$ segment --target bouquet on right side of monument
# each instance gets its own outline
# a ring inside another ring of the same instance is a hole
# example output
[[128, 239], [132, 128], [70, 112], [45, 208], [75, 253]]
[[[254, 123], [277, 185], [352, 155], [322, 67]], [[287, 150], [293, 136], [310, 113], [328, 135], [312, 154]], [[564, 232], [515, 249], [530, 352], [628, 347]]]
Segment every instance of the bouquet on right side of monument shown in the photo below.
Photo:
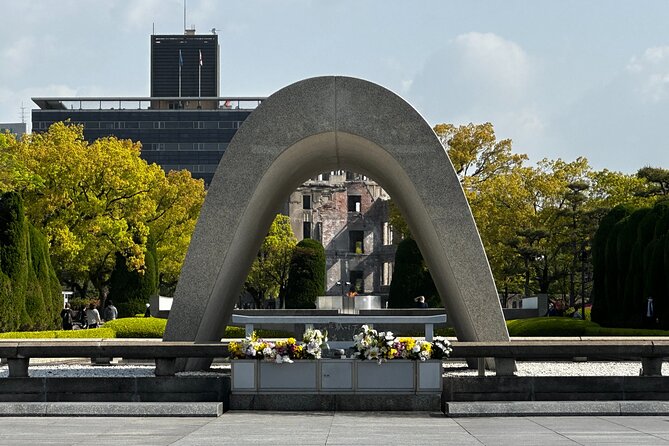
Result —
[[360, 332], [353, 336], [354, 346], [357, 358], [364, 360], [375, 360], [380, 364], [386, 360], [399, 359], [417, 360], [424, 361], [431, 359], [440, 359], [448, 357], [452, 350], [449, 342], [446, 338], [438, 337], [431, 341], [419, 340], [409, 337], [396, 338], [391, 331], [383, 332], [379, 332], [366, 325], [363, 325]]

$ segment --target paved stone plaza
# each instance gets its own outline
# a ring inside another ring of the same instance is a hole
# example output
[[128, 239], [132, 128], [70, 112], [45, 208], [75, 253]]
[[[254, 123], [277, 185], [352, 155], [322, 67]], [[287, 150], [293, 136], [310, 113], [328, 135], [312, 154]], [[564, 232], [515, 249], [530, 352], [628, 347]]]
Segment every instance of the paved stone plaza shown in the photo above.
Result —
[[240, 445], [257, 444], [290, 445], [603, 445], [609, 444], [630, 445], [669, 445], [669, 417], [596, 417], [590, 416], [568, 417], [526, 417], [449, 419], [441, 414], [421, 413], [315, 413], [229, 412], [218, 418], [26, 418], [0, 417], [0, 445], [72, 445], [76, 444], [109, 445]]

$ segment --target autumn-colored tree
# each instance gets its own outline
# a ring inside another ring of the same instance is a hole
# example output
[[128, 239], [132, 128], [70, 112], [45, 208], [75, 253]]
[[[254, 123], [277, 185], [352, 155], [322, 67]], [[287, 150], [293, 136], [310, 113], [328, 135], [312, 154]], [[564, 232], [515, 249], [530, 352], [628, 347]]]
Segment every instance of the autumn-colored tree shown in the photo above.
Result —
[[204, 181], [193, 179], [190, 172], [186, 170], [171, 171], [159, 181], [159, 185], [150, 191], [150, 195], [155, 207], [146, 220], [157, 251], [156, 261], [160, 265], [159, 282], [161, 293], [170, 295], [176, 286], [195, 225], [205, 197]]
[[434, 131], [448, 152], [449, 157], [459, 178], [467, 190], [487, 180], [521, 165], [528, 157], [523, 154], [514, 154], [511, 149], [512, 143], [510, 139], [497, 140], [495, 134], [493, 125], [489, 122], [482, 124], [471, 124], [460, 126], [455, 126], [451, 124], [439, 124], [434, 127]]
[[146, 216], [155, 207], [148, 201], [149, 193], [160, 181], [163, 172], [158, 165], [149, 165], [139, 157], [140, 145], [130, 141], [113, 138], [102, 138], [90, 144], [84, 140], [82, 126], [56, 123], [46, 132], [34, 134], [22, 139], [16, 146], [16, 154], [29, 170], [39, 176], [43, 182], [42, 187], [24, 193], [28, 218], [45, 232], [51, 247], [51, 254], [60, 273], [61, 280], [78, 289], [84, 297], [89, 280], [102, 295], [119, 251], [133, 269], [141, 269], [144, 264], [144, 246], [149, 229], [146, 223]]

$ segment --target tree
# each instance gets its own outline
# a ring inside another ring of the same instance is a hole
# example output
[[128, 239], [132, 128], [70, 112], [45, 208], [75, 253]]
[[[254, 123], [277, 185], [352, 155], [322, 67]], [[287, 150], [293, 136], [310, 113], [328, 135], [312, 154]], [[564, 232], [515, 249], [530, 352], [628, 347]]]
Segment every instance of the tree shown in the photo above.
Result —
[[186, 170], [168, 172], [150, 192], [151, 198], [155, 207], [148, 216], [147, 221], [150, 234], [155, 243], [156, 249], [156, 260], [160, 267], [158, 283], [162, 294], [171, 295], [175, 289], [197, 219], [205, 197], [204, 181], [193, 179], [190, 172]]
[[34, 134], [17, 144], [17, 154], [27, 167], [44, 181], [42, 187], [25, 193], [27, 213], [31, 221], [44, 231], [52, 249], [52, 255], [60, 270], [60, 277], [74, 287], [85, 297], [85, 288], [88, 280], [103, 294], [118, 251], [124, 252], [129, 265], [136, 270], [144, 265], [144, 244], [149, 231], [145, 221], [147, 213], [152, 207], [147, 201], [150, 191], [163, 174], [158, 165], [149, 165], [139, 157], [140, 146], [129, 141], [122, 141], [115, 138], [102, 138], [89, 145], [83, 138], [83, 127], [56, 122], [46, 133]]
[[121, 317], [131, 317], [139, 313], [144, 313], [146, 306], [151, 297], [158, 294], [159, 269], [156, 260], [157, 255], [155, 242], [150, 238], [147, 247], [144, 266], [139, 270], [130, 268], [122, 253], [116, 253], [115, 260], [115, 267], [110, 277], [109, 298], [113, 300]]
[[617, 305], [614, 294], [615, 290], [614, 286], [606, 285], [615, 277], [616, 272], [607, 260], [607, 247], [609, 238], [612, 237], [614, 227], [617, 223], [631, 214], [632, 210], [630, 206], [619, 205], [607, 213], [601, 221], [595, 234], [592, 245], [593, 282], [592, 295], [592, 299], [593, 303], [591, 316], [593, 321], [603, 325], [611, 325], [613, 319], [615, 319], [615, 313], [617, 309]]
[[637, 173], [637, 177], [645, 179], [649, 183], [649, 187], [640, 194], [643, 196], [665, 196], [669, 195], [669, 170], [647, 166], [640, 169]]
[[290, 217], [278, 213], [274, 220], [253, 263], [246, 281], [246, 286], [253, 296], [257, 306], [260, 307], [263, 300], [270, 297], [278, 297], [278, 307], [283, 308], [290, 271], [291, 261], [297, 242], [290, 224]]
[[512, 143], [510, 139], [497, 141], [493, 126], [490, 122], [482, 124], [470, 124], [457, 127], [451, 124], [439, 124], [435, 126], [434, 130], [442, 144], [446, 149], [457, 174], [466, 190], [498, 175], [509, 171], [516, 167], [520, 166], [527, 156], [523, 154], [513, 154], [511, 150]]
[[320, 242], [310, 239], [304, 239], [298, 243], [292, 256], [286, 294], [286, 308], [315, 308], [316, 299], [318, 295], [323, 295], [325, 291], [325, 279], [326, 271], [325, 250]]
[[415, 306], [414, 300], [417, 296], [421, 295], [425, 296], [427, 304], [431, 307], [441, 307], [442, 303], [440, 297], [437, 292], [431, 276], [416, 242], [411, 237], [403, 240], [398, 244], [395, 256], [394, 268], [394, 272], [390, 287], [389, 296], [389, 306], [396, 308], [410, 308]]
[[0, 331], [10, 331], [19, 329], [40, 330], [57, 327], [58, 317], [62, 303], [60, 289], [49, 256], [48, 247], [44, 238], [25, 218], [23, 204], [20, 195], [14, 192], [7, 192], [0, 197]]
[[41, 178], [34, 174], [18, 159], [16, 154], [10, 149], [16, 145], [16, 138], [11, 134], [7, 132], [5, 133], [0, 133], [0, 193], [22, 190], [34, 189], [40, 184]]

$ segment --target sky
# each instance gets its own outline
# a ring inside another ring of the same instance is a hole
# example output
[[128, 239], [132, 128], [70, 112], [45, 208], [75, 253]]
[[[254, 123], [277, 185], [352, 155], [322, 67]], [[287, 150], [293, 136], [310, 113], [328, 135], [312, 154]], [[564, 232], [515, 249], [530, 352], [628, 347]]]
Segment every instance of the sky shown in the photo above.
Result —
[[[515, 152], [527, 154], [533, 163], [545, 158], [571, 160], [584, 155], [593, 167], [632, 173], [646, 165], [669, 168], [669, 31], [669, 2], [644, 0], [462, 1], [337, 0], [187, 0], [186, 23], [205, 35], [214, 27], [220, 39], [220, 96], [266, 96], [298, 80], [320, 75], [348, 75], [372, 81], [394, 91], [414, 106], [431, 125], [445, 122], [457, 124], [493, 122], [498, 138], [512, 138]], [[184, 25], [184, 0], [3, 0], [0, 33], [0, 122], [21, 122], [21, 106], [26, 107], [25, 120], [30, 122], [31, 97], [60, 96], [149, 96], [150, 38], [154, 25], [156, 34], [182, 34]]]

